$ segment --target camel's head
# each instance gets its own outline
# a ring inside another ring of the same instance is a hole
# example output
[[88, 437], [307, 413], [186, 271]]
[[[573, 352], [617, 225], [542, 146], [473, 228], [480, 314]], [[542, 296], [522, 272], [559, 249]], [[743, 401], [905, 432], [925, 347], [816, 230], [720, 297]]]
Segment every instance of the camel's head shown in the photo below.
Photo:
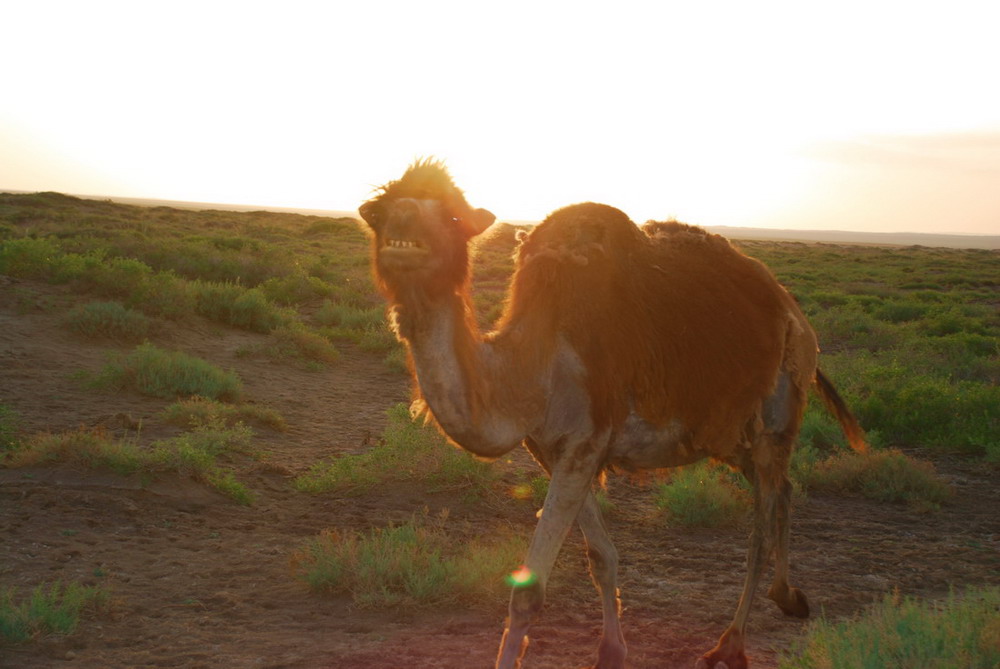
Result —
[[412, 164], [401, 178], [382, 187], [380, 194], [360, 206], [359, 213], [374, 232], [374, 266], [379, 281], [394, 292], [406, 285], [418, 284], [429, 290], [453, 288], [463, 283], [468, 273], [467, 241], [491, 225], [496, 217], [486, 209], [474, 209], [467, 203], [461, 190], [456, 187], [444, 166], [437, 162], [424, 160]]

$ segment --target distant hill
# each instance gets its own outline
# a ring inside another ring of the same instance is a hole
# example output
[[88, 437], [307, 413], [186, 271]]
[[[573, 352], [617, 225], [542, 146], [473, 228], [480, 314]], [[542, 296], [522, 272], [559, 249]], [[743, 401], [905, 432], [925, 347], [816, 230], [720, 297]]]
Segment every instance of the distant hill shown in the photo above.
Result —
[[[789, 241], [816, 243], [841, 243], [871, 245], [942, 247], [951, 248], [974, 248], [996, 250], [1000, 249], [1000, 235], [901, 233], [876, 233], [830, 230], [801, 230], [719, 226], [704, 226], [710, 231], [734, 239]], [[119, 203], [153, 207], [160, 206], [200, 210], [253, 211], [266, 211], [330, 217], [346, 217], [357, 218], [357, 211], [347, 211], [217, 203], [212, 203], [87, 195], [76, 195], [86, 199], [109, 200]], [[531, 225], [538, 221], [508, 221], [514, 225]], [[13, 190], [0, 190], [1, 192], [26, 192]]]
[[792, 241], [816, 243], [845, 243], [869, 245], [912, 246], [959, 248], [1000, 249], [1000, 235], [944, 234], [912, 233], [885, 233], [827, 230], [806, 230], [772, 229], [719, 226], [705, 226], [712, 232], [734, 239]]

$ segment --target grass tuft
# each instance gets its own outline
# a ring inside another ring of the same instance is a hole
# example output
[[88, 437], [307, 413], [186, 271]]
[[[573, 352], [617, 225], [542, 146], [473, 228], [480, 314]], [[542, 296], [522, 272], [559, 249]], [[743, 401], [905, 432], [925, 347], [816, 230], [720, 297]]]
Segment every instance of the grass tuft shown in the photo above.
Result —
[[255, 288], [249, 289], [236, 283], [201, 281], [193, 282], [196, 299], [196, 308], [198, 313], [207, 318], [236, 327], [260, 333], [266, 333], [288, 322], [291, 318], [288, 313], [275, 305], [262, 290]]
[[207, 424], [222, 422], [229, 427], [241, 422], [258, 424], [279, 431], [286, 431], [288, 427], [287, 422], [280, 413], [272, 409], [248, 403], [234, 405], [224, 403], [198, 396], [195, 396], [174, 402], [163, 411], [162, 416], [167, 422], [184, 427], [192, 428]]
[[14, 468], [47, 464], [63, 461], [77, 463], [92, 469], [106, 469], [125, 476], [135, 473], [143, 468], [146, 457], [135, 441], [128, 439], [112, 439], [105, 431], [98, 429], [89, 430], [82, 428], [71, 432], [52, 434], [39, 434], [25, 441], [18, 450], [9, 453], [6, 465]]
[[746, 492], [734, 483], [733, 475], [726, 467], [705, 462], [701, 462], [684, 468], [672, 470], [670, 482], [658, 486], [655, 495], [655, 503], [666, 513], [669, 523], [684, 527], [719, 527], [735, 525], [743, 518], [749, 503]]
[[20, 419], [18, 413], [6, 404], [0, 404], [0, 453], [17, 449], [20, 444], [19, 431], [20, 433]]
[[47, 586], [43, 585], [36, 587], [28, 597], [18, 601], [14, 588], [0, 588], [0, 642], [19, 643], [48, 633], [71, 634], [76, 630], [83, 612], [88, 609], [100, 609], [109, 605], [110, 597], [107, 589], [81, 585], [73, 582], [66, 584], [56, 582]]
[[831, 456], [824, 460], [797, 460], [799, 467], [793, 467], [793, 472], [800, 484], [807, 488], [820, 491], [855, 492], [874, 500], [886, 502], [906, 502], [925, 509], [936, 509], [951, 496], [951, 489], [938, 476], [932, 463], [911, 457], [894, 448], [866, 453], [844, 452]]
[[415, 480], [424, 481], [433, 489], [456, 488], [482, 491], [491, 484], [496, 475], [490, 465], [449, 444], [433, 427], [413, 420], [406, 405], [400, 404], [387, 411], [389, 421], [381, 442], [365, 453], [354, 455], [344, 455], [317, 464], [294, 481], [294, 487], [303, 492], [324, 492], [361, 493], [383, 483], [392, 481]]
[[219, 458], [234, 453], [253, 453], [252, 445], [253, 431], [242, 423], [228, 426], [220, 421], [211, 421], [173, 438], [156, 441], [147, 448], [143, 448], [133, 439], [114, 439], [102, 430], [79, 430], [67, 433], [38, 435], [7, 455], [5, 465], [13, 468], [61, 462], [77, 463], [91, 469], [108, 470], [124, 476], [135, 474], [154, 475], [165, 472], [187, 475], [212, 487], [242, 504], [251, 504], [254, 496], [244, 485], [238, 482], [232, 472], [219, 464]]
[[329, 364], [334, 363], [339, 359], [339, 352], [327, 338], [297, 323], [292, 325], [282, 326], [271, 332], [272, 345], [265, 347], [264, 352], [275, 359], [290, 358], [306, 362], [323, 363]]
[[885, 667], [908, 667], [982, 669], [993, 669], [1000, 665], [1000, 588], [969, 589], [961, 594], [953, 593], [941, 602], [922, 602], [893, 593], [855, 619], [838, 623], [819, 620], [811, 624], [808, 635], [801, 649], [781, 659], [779, 669], [873, 669]]
[[459, 602], [470, 604], [500, 603], [508, 589], [504, 578], [521, 560], [526, 546], [522, 539], [502, 531], [488, 539], [465, 541], [449, 535], [441, 524], [415, 518], [401, 525], [373, 529], [365, 533], [348, 533], [326, 532], [311, 541], [293, 557], [293, 562], [305, 582], [314, 590], [349, 594], [357, 605], [368, 608], [384, 608], [402, 606], [428, 606]]
[[108, 364], [96, 377], [95, 385], [123, 389], [128, 388], [150, 396], [165, 398], [196, 395], [210, 399], [237, 400], [242, 392], [242, 382], [234, 372], [222, 370], [203, 360], [178, 351], [163, 350], [147, 342], [139, 346], [125, 358]]
[[121, 303], [113, 302], [93, 302], [73, 308], [67, 315], [65, 321], [70, 330], [87, 337], [104, 337], [118, 341], [129, 342], [141, 341], [148, 336], [151, 325], [150, 319], [141, 313], [125, 307]]
[[219, 422], [212, 422], [198, 427], [171, 439], [157, 441], [152, 444], [149, 459], [152, 469], [170, 471], [188, 475], [203, 482], [241, 504], [250, 505], [254, 499], [252, 492], [236, 479], [232, 471], [221, 467], [218, 463], [218, 457], [233, 453], [252, 453], [253, 431], [241, 422], [229, 427]]

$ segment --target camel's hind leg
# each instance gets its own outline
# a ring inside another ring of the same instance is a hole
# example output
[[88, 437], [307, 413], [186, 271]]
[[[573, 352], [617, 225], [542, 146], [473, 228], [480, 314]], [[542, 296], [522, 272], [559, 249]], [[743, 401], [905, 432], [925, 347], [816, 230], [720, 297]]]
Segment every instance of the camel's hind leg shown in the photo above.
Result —
[[805, 601], [799, 590], [788, 587], [788, 518], [791, 487], [786, 475], [792, 439], [786, 434], [764, 434], [753, 447], [752, 455], [739, 465], [754, 488], [754, 525], [750, 537], [747, 558], [747, 572], [742, 593], [733, 620], [713, 650], [703, 656], [696, 665], [696, 669], [744, 669], [748, 666], [744, 648], [746, 626], [756, 588], [773, 549], [781, 551], [781, 560], [771, 592], [779, 596], [779, 607], [784, 603], [794, 607], [796, 597], [801, 596], [803, 605]]
[[774, 579], [768, 593], [768, 597], [775, 602], [786, 615], [804, 618], [809, 616], [810, 611], [807, 599], [802, 591], [789, 585], [790, 502], [792, 486], [787, 477], [783, 475], [775, 510], [775, 526], [774, 530], [775, 542], [775, 568]]
[[603, 619], [603, 627], [597, 662], [593, 669], [621, 669], [625, 666], [626, 648], [620, 624], [620, 604], [617, 582], [618, 553], [611, 540], [604, 523], [602, 515], [594, 494], [590, 492], [576, 520], [585, 537], [591, 575], [602, 601]]

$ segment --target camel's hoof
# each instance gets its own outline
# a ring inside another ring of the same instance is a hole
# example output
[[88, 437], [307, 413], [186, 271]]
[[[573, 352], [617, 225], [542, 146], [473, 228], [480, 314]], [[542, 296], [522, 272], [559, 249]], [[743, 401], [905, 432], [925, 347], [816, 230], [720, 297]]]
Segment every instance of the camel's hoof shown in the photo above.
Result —
[[786, 596], [780, 599], [774, 598], [775, 602], [785, 615], [801, 618], [808, 618], [810, 614], [810, 609], [807, 598], [802, 591], [794, 587], [790, 587]]
[[710, 668], [705, 658], [704, 657], [699, 659], [695, 666], [695, 669], [729, 669], [728, 665], [724, 662], [720, 661], [715, 664], [715, 666]]
[[624, 669], [627, 652], [626, 647], [623, 642], [612, 642], [602, 638], [598, 654], [597, 662], [590, 669]]
[[695, 669], [748, 669], [748, 663], [745, 655], [741, 652], [737, 655], [723, 659], [719, 657], [718, 651], [712, 651], [699, 659], [695, 665]]

